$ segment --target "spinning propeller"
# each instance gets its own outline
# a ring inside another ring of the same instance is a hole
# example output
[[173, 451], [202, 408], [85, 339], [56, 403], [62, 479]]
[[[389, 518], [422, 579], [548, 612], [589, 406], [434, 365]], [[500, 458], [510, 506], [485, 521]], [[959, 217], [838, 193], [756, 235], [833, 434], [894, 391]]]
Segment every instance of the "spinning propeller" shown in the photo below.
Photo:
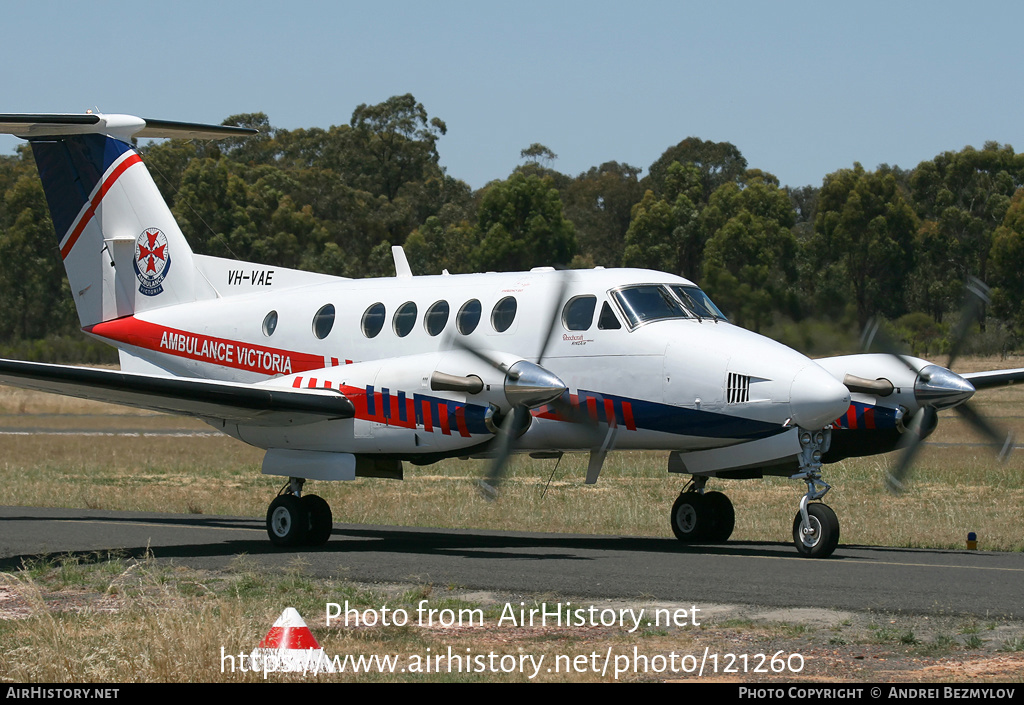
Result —
[[480, 481], [481, 492], [489, 499], [493, 499], [506, 472], [515, 441], [526, 431], [532, 420], [531, 411], [547, 404], [564, 420], [593, 428], [597, 424], [587, 413], [568, 402], [566, 395], [568, 387], [559, 377], [541, 365], [559, 320], [562, 302], [570, 281], [565, 273], [560, 273], [557, 288], [553, 294], [551, 308], [538, 352], [534, 357], [536, 363], [523, 358], [509, 365], [491, 351], [477, 347], [463, 337], [453, 337], [453, 344], [470, 353], [505, 375], [504, 394], [511, 407], [500, 422], [493, 446], [495, 454], [486, 476]]
[[[886, 477], [887, 488], [894, 494], [900, 492], [908, 478], [922, 442], [936, 428], [939, 409], [953, 408], [972, 427], [999, 449], [997, 453], [1000, 461], [1005, 460], [1013, 446], [1013, 434], [998, 429], [967, 403], [976, 390], [969, 381], [949, 370], [960, 353], [973, 325], [981, 319], [985, 304], [990, 302], [988, 286], [972, 276], [968, 282], [966, 299], [958, 325], [954, 333], [945, 368], [929, 364], [918, 369], [912, 359], [896, 351], [896, 345], [881, 331], [877, 321], [873, 321], [865, 331], [862, 341], [865, 351], [875, 344], [884, 352], [896, 358], [915, 375], [914, 396], [921, 408], [911, 419], [898, 446], [903, 452], [896, 466]], [[848, 378], [846, 382], [851, 391], [867, 392], [885, 396], [892, 392], [892, 384], [882, 380], [861, 380]], [[878, 388], [883, 383], [888, 383], [888, 391]], [[869, 383], [858, 387], [857, 382]]]

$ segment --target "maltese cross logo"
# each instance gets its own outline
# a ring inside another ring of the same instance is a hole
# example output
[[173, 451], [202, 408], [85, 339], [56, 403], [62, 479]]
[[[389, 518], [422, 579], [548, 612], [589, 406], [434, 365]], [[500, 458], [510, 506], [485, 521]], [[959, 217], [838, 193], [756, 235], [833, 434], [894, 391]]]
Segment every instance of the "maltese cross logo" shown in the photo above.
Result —
[[147, 296], [155, 296], [163, 291], [162, 283], [166, 277], [170, 266], [170, 257], [166, 235], [162, 231], [156, 228], [148, 228], [140, 234], [136, 241], [134, 266], [137, 277], [140, 282], [139, 292]]

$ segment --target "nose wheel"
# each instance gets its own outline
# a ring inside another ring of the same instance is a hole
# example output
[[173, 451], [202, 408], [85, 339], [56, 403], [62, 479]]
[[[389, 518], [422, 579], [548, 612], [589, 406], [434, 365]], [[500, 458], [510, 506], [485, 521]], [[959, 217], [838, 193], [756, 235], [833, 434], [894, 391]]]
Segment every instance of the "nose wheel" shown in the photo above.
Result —
[[793, 532], [794, 542], [799, 553], [805, 557], [822, 558], [830, 556], [838, 545], [840, 534], [839, 522], [836, 514], [829, 506], [821, 503], [815, 503], [806, 505], [806, 520], [802, 511], [798, 511], [793, 521]]
[[290, 478], [289, 482], [269, 506], [266, 517], [266, 524], [268, 536], [273, 544], [280, 547], [317, 546], [325, 544], [330, 536], [333, 524], [333, 518], [328, 502], [316, 495], [301, 495], [302, 478]]

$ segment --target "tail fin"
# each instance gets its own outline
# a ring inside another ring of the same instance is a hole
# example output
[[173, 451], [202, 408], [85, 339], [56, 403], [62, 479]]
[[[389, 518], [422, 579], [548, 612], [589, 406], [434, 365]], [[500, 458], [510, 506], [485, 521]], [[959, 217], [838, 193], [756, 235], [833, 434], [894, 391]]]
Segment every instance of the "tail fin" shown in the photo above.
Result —
[[129, 116], [89, 114], [85, 115], [0, 115], [0, 132], [9, 132], [30, 140], [58, 239], [62, 257], [83, 327], [139, 312], [204, 298], [209, 290], [197, 273], [191, 250], [138, 153], [128, 141], [133, 137], [190, 137], [213, 138], [255, 133], [248, 129], [145, 120]]

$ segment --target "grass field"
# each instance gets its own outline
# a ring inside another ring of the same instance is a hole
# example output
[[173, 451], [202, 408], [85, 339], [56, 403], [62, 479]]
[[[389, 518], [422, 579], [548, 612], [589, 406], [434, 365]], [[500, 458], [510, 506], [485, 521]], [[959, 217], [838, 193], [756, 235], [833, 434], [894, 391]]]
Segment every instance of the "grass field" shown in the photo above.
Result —
[[[48, 556], [0, 578], [0, 681], [257, 681], [261, 675], [219, 672], [219, 647], [235, 652], [251, 649], [287, 603], [300, 609], [329, 654], [409, 653], [445, 649], [557, 655], [609, 650], [622, 655], [637, 647], [645, 654], [701, 652], [738, 653], [782, 649], [803, 655], [808, 665], [799, 678], [818, 681], [1021, 681], [1024, 677], [1024, 628], [1021, 624], [936, 615], [831, 614], [813, 622], [799, 616], [766, 616], [742, 609], [719, 617], [708, 628], [649, 630], [635, 636], [615, 629], [525, 630], [326, 629], [322, 617], [325, 598], [367, 606], [414, 606], [427, 595], [432, 603], [492, 610], [504, 597], [466, 596], [450, 585], [365, 586], [307, 577], [300, 559], [280, 573], [257, 570], [241, 555], [229, 571], [206, 573], [151, 560], [135, 561], [115, 554], [94, 557]], [[217, 434], [201, 422], [4, 388], [0, 393], [0, 474], [9, 504], [262, 516], [281, 481], [259, 474], [261, 452]], [[685, 478], [668, 477], [663, 453], [622, 453], [611, 456], [597, 486], [583, 485], [586, 457], [564, 457], [552, 479], [555, 462], [517, 458], [498, 502], [484, 502], [475, 488], [485, 463], [454, 460], [423, 468], [406, 467], [406, 481], [362, 479], [349, 483], [313, 483], [309, 488], [330, 501], [337, 522], [655, 536], [669, 536], [668, 511]], [[827, 466], [824, 478], [835, 487], [826, 499], [840, 516], [844, 544], [962, 548], [968, 531], [977, 532], [981, 549], [1024, 551], [1024, 452], [1000, 465], [954, 412], [943, 412], [906, 493], [894, 498], [884, 491], [883, 478], [892, 457], [879, 456]], [[803, 485], [794, 481], [773, 479], [711, 482], [732, 498], [737, 516], [734, 540], [787, 541]], [[976, 408], [1024, 440], [1024, 389], [1009, 388], [977, 394]], [[359, 680], [527, 680], [520, 671], [503, 675], [361, 675]], [[1024, 360], [968, 360], [967, 370], [1024, 366]], [[791, 680], [794, 673], [749, 676], [740, 680]], [[613, 680], [588, 671], [571, 675], [571, 681]], [[664, 680], [666, 676], [633, 672], [625, 680]], [[305, 680], [300, 676], [276, 674], [273, 680]], [[542, 673], [539, 680], [565, 680]]]

